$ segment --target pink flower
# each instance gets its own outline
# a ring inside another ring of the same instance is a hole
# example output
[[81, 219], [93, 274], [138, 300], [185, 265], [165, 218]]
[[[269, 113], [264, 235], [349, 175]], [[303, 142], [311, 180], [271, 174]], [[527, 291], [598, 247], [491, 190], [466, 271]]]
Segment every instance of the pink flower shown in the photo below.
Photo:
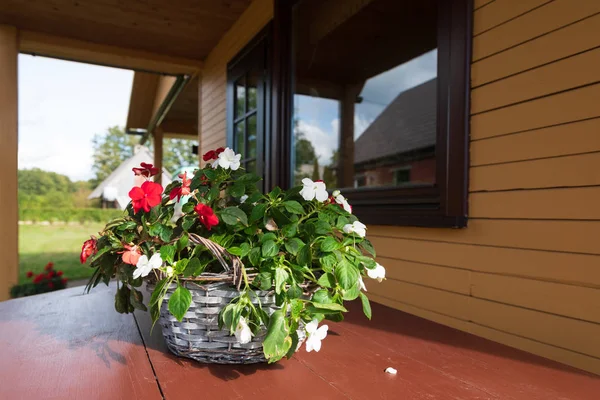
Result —
[[169, 196], [172, 201], [176, 197], [178, 202], [182, 198], [180, 197], [188, 195], [191, 193], [190, 189], [191, 179], [187, 179], [187, 172], [184, 173], [179, 175], [178, 176], [182, 179], [182, 183], [181, 186], [178, 186], [172, 189]]
[[125, 251], [121, 252], [123, 262], [132, 265], [136, 265], [141, 255], [141, 253], [138, 247], [134, 246], [124, 245]]

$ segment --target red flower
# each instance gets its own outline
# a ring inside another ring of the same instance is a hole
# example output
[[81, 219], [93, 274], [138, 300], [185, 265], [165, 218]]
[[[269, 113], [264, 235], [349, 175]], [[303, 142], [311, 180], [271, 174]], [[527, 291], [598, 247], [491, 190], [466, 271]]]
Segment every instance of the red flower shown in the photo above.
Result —
[[45, 270], [48, 271], [52, 270], [53, 266], [54, 266], [53, 262], [48, 262], [46, 266], [45, 265]]
[[68, 280], [67, 278], [63, 278], [62, 280], [61, 278], [61, 282], [63, 285], [67, 285], [66, 284]]
[[207, 152], [203, 155], [203, 160], [206, 161], [213, 160], [217, 159], [219, 154], [223, 152], [225, 149], [222, 147], [220, 147], [215, 150], [211, 150]]
[[188, 195], [191, 193], [190, 189], [191, 179], [187, 179], [187, 172], [178, 175], [182, 180], [182, 184], [172, 189], [169, 196], [170, 196], [171, 201], [172, 200], [177, 197], [177, 201], [180, 201], [181, 197], [184, 196]]
[[194, 209], [199, 216], [200, 222], [210, 231], [212, 226], [216, 226], [219, 222], [218, 217], [214, 213], [212, 208], [202, 203], [198, 203]]
[[45, 277], [45, 275], [43, 274], [37, 274], [33, 280], [33, 283], [36, 284], [40, 283]]
[[122, 258], [123, 262], [135, 266], [141, 256], [141, 252], [137, 246], [134, 246], [124, 245], [126, 251], [120, 252], [122, 254]]
[[144, 211], [149, 212], [151, 208], [160, 204], [162, 199], [161, 196], [163, 188], [160, 184], [148, 181], [145, 181], [141, 187], [133, 187], [129, 193], [129, 196], [132, 200], [134, 213], [137, 213], [140, 209], [144, 209]]
[[132, 168], [132, 172], [133, 171], [135, 175], [140, 175], [145, 177], [148, 178], [157, 174], [158, 174], [159, 170], [152, 165], [154, 164], [150, 164], [142, 162], [140, 167]]
[[32, 271], [28, 271], [26, 274], [27, 278], [30, 278], [34, 276], [32, 275], [34, 275]]
[[82, 264], [86, 262], [87, 258], [97, 253], [97, 240], [96, 238], [92, 236], [89, 240], [85, 241], [82, 247], [81, 253], [80, 256], [80, 260]]
[[54, 288], [54, 284], [52, 282], [48, 282], [48, 286], [51, 290], [52, 289]]
[[56, 276], [60, 276], [59, 277], [63, 275], [63, 271], [57, 271]]

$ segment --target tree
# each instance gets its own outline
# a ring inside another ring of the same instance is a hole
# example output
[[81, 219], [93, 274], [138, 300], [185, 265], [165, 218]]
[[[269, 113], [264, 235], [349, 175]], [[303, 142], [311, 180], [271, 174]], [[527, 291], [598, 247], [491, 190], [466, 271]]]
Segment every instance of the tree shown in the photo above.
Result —
[[199, 166], [199, 161], [197, 156], [192, 153], [192, 146], [198, 142], [194, 140], [180, 139], [164, 139], [163, 146], [163, 165], [170, 173], [174, 173], [180, 169], [180, 168], [192, 166]]
[[125, 160], [129, 158], [133, 155], [134, 147], [139, 141], [139, 137], [128, 135], [118, 126], [108, 127], [108, 131], [103, 134], [96, 134], [92, 140], [93, 150], [93, 164], [92, 169], [96, 177], [90, 181], [94, 187], [105, 179]]
[[319, 166], [318, 159], [316, 156], [314, 159], [313, 165], [312, 178], [310, 178], [314, 181], [316, 181], [320, 180], [320, 176], [319, 172], [320, 167]]

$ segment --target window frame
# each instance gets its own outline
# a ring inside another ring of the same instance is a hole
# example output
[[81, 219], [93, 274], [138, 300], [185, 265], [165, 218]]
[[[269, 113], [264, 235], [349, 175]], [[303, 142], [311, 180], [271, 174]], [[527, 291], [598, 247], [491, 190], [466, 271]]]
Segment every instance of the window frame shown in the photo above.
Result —
[[[370, 224], [461, 228], [467, 226], [468, 198], [470, 78], [473, 0], [438, 0], [438, 93], [436, 159], [436, 184], [432, 186], [341, 189], [350, 200], [355, 214], [364, 222]], [[287, 189], [291, 183], [292, 120], [293, 102], [293, 74], [292, 11], [295, 4], [302, 0], [275, 0], [273, 27], [272, 102], [272, 128], [278, 134], [272, 135], [270, 156], [273, 168], [268, 173], [272, 182]]]

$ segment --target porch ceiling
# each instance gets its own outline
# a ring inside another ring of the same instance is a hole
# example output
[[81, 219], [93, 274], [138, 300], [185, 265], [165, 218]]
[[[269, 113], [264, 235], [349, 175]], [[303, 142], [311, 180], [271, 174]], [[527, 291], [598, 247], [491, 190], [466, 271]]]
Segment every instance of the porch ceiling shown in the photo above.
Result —
[[251, 2], [251, 0], [147, 0], [143, 2], [114, 0], [5, 0], [0, 2], [0, 24], [12, 25], [22, 30], [27, 30], [105, 45], [117, 46], [177, 57], [200, 60], [204, 59], [222, 36], [238, 18]]

